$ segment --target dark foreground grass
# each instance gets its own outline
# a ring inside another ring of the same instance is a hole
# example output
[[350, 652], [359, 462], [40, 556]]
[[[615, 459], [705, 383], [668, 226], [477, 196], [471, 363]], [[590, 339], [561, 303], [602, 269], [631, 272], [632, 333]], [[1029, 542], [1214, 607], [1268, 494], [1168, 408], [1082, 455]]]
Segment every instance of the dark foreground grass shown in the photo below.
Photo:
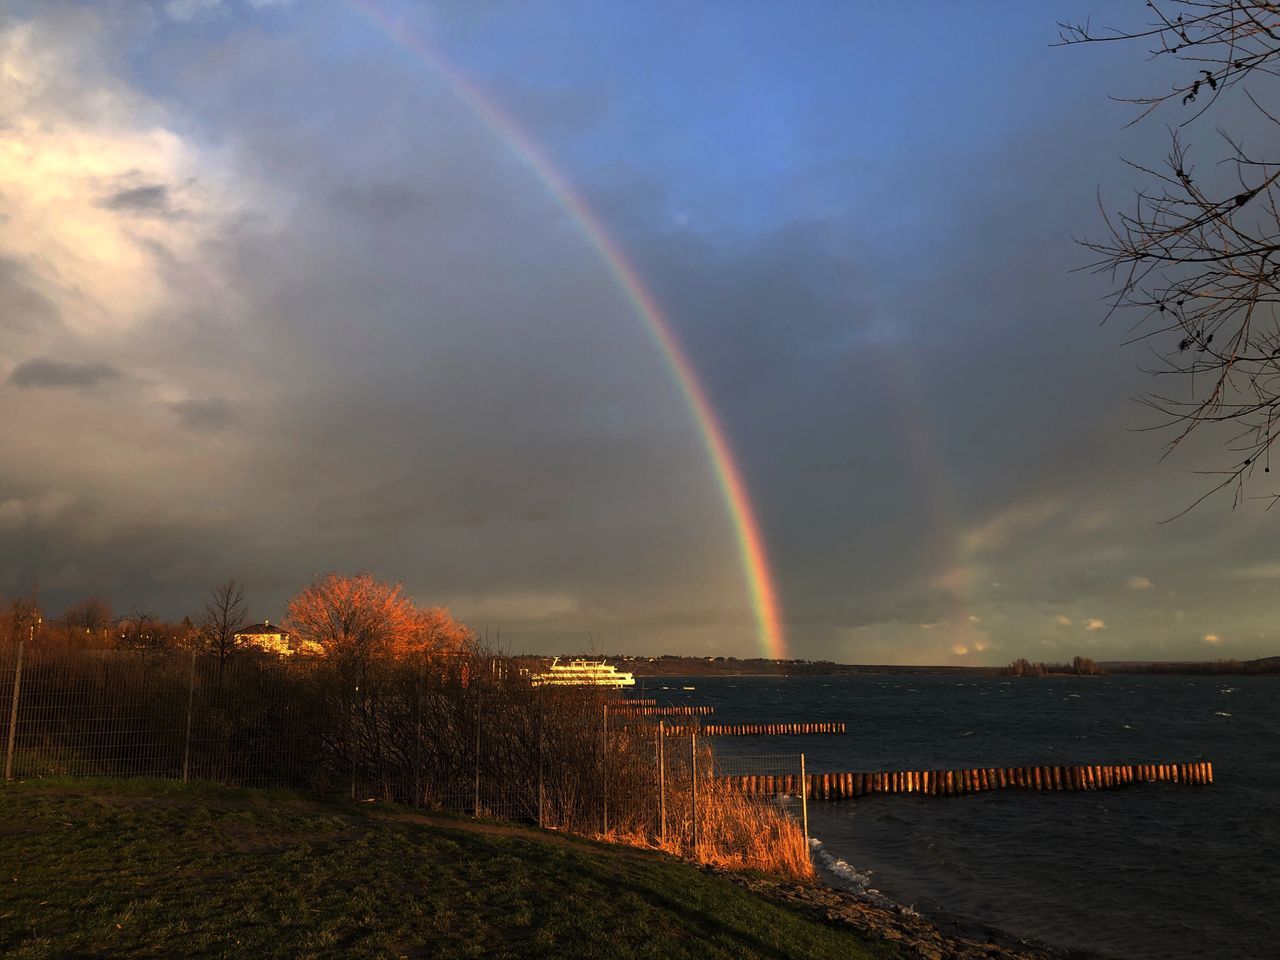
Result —
[[655, 853], [588, 843], [498, 824], [422, 817], [385, 805], [331, 804], [293, 793], [244, 791], [150, 781], [0, 784], [0, 956], [18, 958], [77, 957], [485, 957], [896, 958], [897, 949], [827, 926], [818, 918], [764, 900], [719, 877]]

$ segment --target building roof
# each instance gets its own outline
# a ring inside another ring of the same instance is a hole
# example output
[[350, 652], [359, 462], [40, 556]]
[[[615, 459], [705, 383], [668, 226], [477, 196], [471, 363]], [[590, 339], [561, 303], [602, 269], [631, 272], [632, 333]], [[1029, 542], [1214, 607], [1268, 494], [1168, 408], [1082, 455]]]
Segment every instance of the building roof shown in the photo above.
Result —
[[250, 635], [266, 635], [287, 634], [286, 630], [280, 626], [271, 624], [269, 620], [264, 622], [248, 626], [243, 628], [237, 632], [237, 636]]

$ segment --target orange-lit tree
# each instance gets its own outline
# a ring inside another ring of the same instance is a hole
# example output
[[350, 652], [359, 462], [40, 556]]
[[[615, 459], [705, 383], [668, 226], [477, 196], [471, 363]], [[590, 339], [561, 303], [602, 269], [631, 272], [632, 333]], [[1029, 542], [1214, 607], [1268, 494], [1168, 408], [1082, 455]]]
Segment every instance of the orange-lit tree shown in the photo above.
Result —
[[367, 573], [352, 575], [329, 573], [319, 577], [290, 601], [288, 611], [291, 630], [299, 640], [317, 643], [328, 656], [341, 660], [386, 657], [400, 658], [414, 653], [451, 654], [468, 652], [474, 639], [473, 632], [453, 619], [446, 609], [438, 607], [419, 609], [404, 592], [402, 585], [379, 582]]
[[398, 656], [406, 656], [411, 654], [440, 655], [462, 655], [476, 652], [476, 639], [474, 631], [454, 619], [445, 607], [430, 607], [417, 610], [417, 621], [411, 634], [392, 648], [392, 653]]
[[[469, 704], [466, 691], [455, 681], [469, 674], [473, 635], [441, 608], [418, 609], [399, 584], [382, 583], [366, 573], [351, 575], [328, 573], [319, 577], [290, 601], [288, 611], [291, 632], [302, 642], [316, 644], [326, 653], [316, 677], [327, 691], [324, 699], [334, 720], [323, 747], [335, 764], [334, 771], [350, 771], [353, 796], [358, 789], [371, 788], [376, 795], [395, 796], [421, 767], [422, 738], [411, 742], [404, 731], [429, 727], [432, 714], [450, 715]], [[456, 754], [447, 729], [457, 725], [453, 720], [429, 738], [441, 753]], [[460, 653], [432, 664], [435, 656]]]
[[352, 575], [329, 573], [321, 576], [290, 600], [288, 614], [291, 630], [298, 639], [318, 644], [327, 655], [339, 660], [355, 659], [360, 660], [387, 654], [412, 636], [417, 622], [417, 611], [399, 584], [382, 584], [367, 573]]

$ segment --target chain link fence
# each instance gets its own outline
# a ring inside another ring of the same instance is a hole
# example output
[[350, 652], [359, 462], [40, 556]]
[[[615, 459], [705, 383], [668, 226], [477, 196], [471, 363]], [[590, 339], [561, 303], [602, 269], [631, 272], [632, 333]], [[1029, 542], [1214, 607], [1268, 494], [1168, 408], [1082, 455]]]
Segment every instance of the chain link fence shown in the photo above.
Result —
[[184, 651], [86, 650], [61, 646], [0, 643], [0, 739], [6, 780], [51, 777], [153, 777], [255, 787], [283, 786], [505, 819], [668, 850], [699, 860], [807, 873], [805, 798], [794, 794], [763, 795], [740, 789], [750, 776], [786, 777], [803, 784], [803, 756], [716, 757], [698, 730], [697, 718], [680, 718], [678, 724], [616, 707], [617, 695], [595, 688], [536, 687], [504, 658], [473, 657], [413, 662], [331, 662], [326, 658], [285, 658], [246, 650], [225, 660]]

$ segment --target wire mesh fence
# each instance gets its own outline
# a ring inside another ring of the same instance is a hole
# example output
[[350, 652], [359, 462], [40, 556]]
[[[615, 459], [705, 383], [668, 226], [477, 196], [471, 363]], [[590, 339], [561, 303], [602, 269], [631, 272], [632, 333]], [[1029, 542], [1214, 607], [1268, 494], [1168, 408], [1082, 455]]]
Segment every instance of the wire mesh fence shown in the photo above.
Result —
[[307, 698], [299, 695], [299, 671], [288, 664], [248, 657], [225, 663], [194, 657], [189, 651], [139, 652], [116, 650], [76, 650], [22, 644], [0, 647], [0, 738], [5, 746], [5, 778], [80, 776], [195, 778], [246, 786], [300, 785], [309, 767]]
[[618, 695], [595, 688], [536, 687], [504, 658], [462, 657], [405, 661], [283, 657], [249, 651], [224, 659], [188, 651], [85, 650], [61, 645], [0, 644], [0, 736], [5, 779], [100, 776], [204, 780], [239, 786], [293, 786], [359, 799], [376, 798], [429, 808], [495, 817], [665, 849], [701, 860], [807, 872], [804, 801], [794, 793], [762, 794], [740, 789], [746, 778], [767, 776], [803, 784], [803, 759], [799, 755], [716, 758], [693, 717], [679, 727], [617, 707]]

